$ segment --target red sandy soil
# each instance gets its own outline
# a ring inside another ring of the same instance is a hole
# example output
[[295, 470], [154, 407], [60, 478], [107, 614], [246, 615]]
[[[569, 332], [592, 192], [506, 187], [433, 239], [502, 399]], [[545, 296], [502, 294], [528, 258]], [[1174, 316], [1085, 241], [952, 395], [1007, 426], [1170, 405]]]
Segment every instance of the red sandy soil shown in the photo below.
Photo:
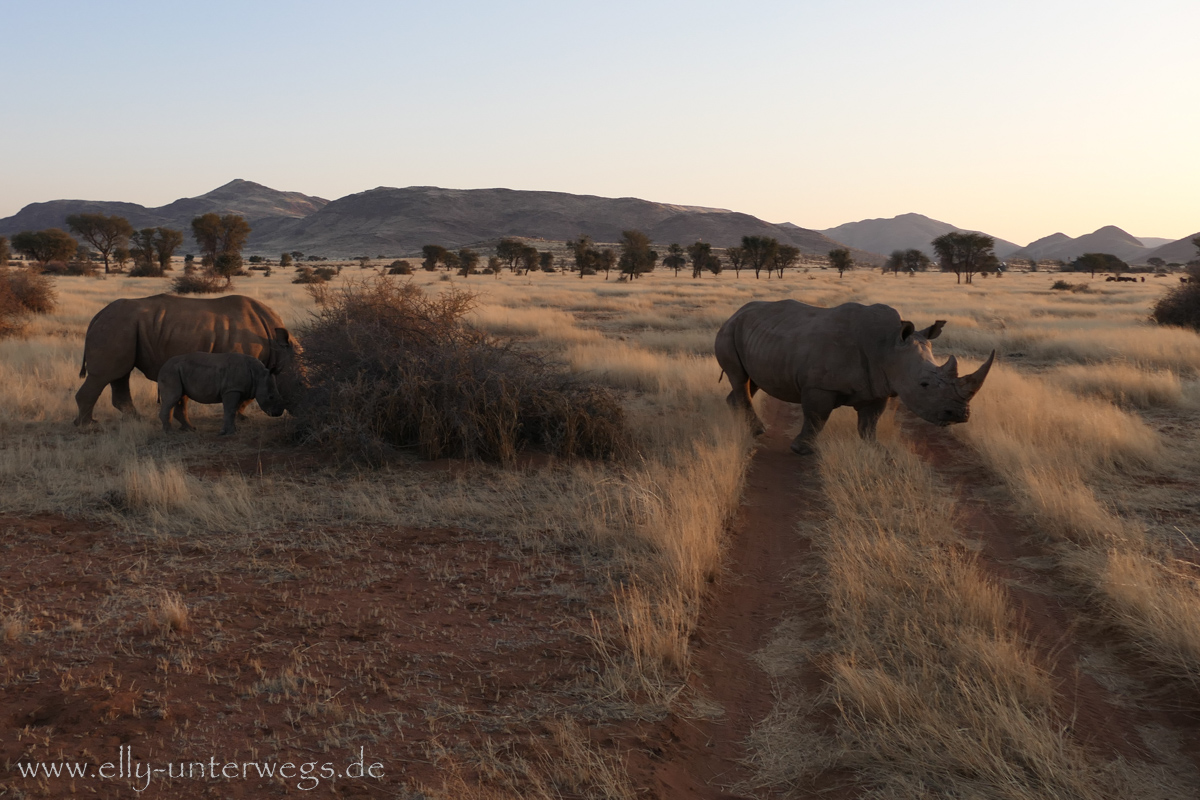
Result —
[[[318, 795], [408, 797], [417, 786], [440, 788], [449, 762], [471, 764], [471, 752], [490, 739], [498, 749], [523, 753], [548, 733], [543, 722], [570, 713], [577, 682], [593, 659], [591, 644], [579, 633], [587, 627], [587, 609], [608, 587], [591, 587], [567, 560], [552, 554], [523, 554], [458, 531], [324, 531], [339, 544], [332, 550], [303, 545], [285, 536], [252, 554], [226, 554], [220, 541], [149, 540], [71, 520], [43, 516], [32, 519], [0, 518], [0, 622], [17, 607], [26, 630], [0, 645], [0, 797], [131, 797], [140, 780], [95, 777], [105, 762], [118, 763], [121, 746], [129, 746], [140, 769], [190, 762], [315, 762], [342, 773], [361, 750], [382, 777], [322, 779]], [[301, 779], [261, 779], [250, 766], [250, 778], [173, 780], [159, 772], [143, 797], [263, 797], [296, 792]], [[190, 611], [185, 630], [163, 630], [148, 613], [163, 589], [179, 592]], [[71, 780], [22, 777], [15, 765], [59, 761], [86, 763], [87, 777]]]
[[[797, 529], [798, 522], [823, 515], [820, 482], [812, 461], [792, 454], [788, 430], [796, 418], [798, 407], [768, 399], [764, 410], [767, 432], [760, 439], [747, 476], [742, 506], [731, 531], [725, 573], [713, 587], [693, 640], [693, 688], [704, 697], [716, 702], [725, 711], [718, 719], [699, 719], [673, 714], [646, 738], [648, 750], [630, 759], [630, 773], [637, 785], [651, 790], [651, 796], [665, 800], [677, 798], [728, 799], [741, 797], [735, 786], [753, 777], [744, 761], [748, 754], [744, 744], [751, 731], [770, 713], [774, 700], [770, 677], [751, 657], [768, 644], [776, 627], [783, 618], [808, 612], [815, 618], [823, 615], [818, 598], [800, 596], [789, 576], [800, 567], [812, 544]], [[822, 680], [815, 670], [808, 668], [800, 680], [816, 689]], [[842, 795], [823, 782], [821, 797], [835, 799]], [[768, 797], [770, 792], [756, 792], [753, 796]]]

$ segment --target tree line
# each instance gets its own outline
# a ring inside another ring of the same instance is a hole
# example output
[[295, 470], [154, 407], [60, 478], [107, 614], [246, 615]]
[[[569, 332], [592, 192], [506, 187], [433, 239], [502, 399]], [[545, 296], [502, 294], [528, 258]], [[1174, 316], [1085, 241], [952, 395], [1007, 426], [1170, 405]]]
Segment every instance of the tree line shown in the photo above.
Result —
[[[171, 260], [185, 241], [183, 232], [163, 226], [135, 229], [127, 219], [118, 215], [84, 213], [67, 216], [66, 222], [71, 234], [59, 228], [22, 232], [12, 235], [11, 250], [38, 264], [43, 271], [90, 273], [94, 251], [103, 262], [105, 274], [121, 271], [131, 262], [130, 277], [161, 276], [171, 268]], [[221, 215], [210, 212], [194, 218], [191, 224], [192, 233], [202, 257], [201, 266], [212, 275], [224, 279], [226, 286], [243, 267], [241, 253], [251, 229], [243, 217], [236, 214]], [[5, 237], [0, 237], [4, 257], [0, 263], [7, 263], [9, 243]], [[75, 235], [87, 243], [81, 245]], [[189, 255], [187, 261], [189, 267], [193, 258]]]

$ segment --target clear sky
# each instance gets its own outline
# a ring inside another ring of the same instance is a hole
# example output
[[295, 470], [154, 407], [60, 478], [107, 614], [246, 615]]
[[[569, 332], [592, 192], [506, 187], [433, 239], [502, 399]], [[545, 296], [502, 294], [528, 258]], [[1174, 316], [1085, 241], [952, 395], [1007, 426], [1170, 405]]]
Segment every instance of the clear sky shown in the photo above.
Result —
[[236, 178], [332, 199], [379, 186], [540, 189], [727, 208], [816, 229], [912, 211], [1023, 244], [1059, 230], [1073, 237], [1113, 223], [1138, 236], [1182, 237], [1200, 230], [1200, 8], [1198, 0], [903, 0], [795, 0], [791, 2], [615, 1], [235, 2], [0, 0], [0, 80], [6, 108], [0, 123], [0, 218], [31, 202], [65, 198], [129, 201], [152, 206], [203, 193]]

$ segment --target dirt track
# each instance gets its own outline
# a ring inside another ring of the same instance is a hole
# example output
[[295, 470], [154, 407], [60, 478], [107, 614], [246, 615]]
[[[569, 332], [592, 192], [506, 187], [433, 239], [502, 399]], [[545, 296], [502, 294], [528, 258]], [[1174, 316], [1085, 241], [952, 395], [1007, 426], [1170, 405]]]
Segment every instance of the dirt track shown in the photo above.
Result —
[[649, 744], [652, 758], [630, 766], [635, 786], [650, 788], [659, 798], [737, 798], [731, 787], [751, 776], [741, 761], [747, 756], [743, 744], [753, 728], [772, 710], [773, 694], [769, 676], [754, 660], [752, 655], [766, 645], [780, 619], [807, 610], [787, 576], [799, 566], [811, 545], [797, 530], [797, 524], [804, 515], [821, 515], [820, 483], [811, 461], [792, 454], [788, 432], [798, 407], [769, 400], [765, 409], [767, 433], [762, 437], [748, 472], [742, 508], [733, 525], [726, 571], [710, 594], [693, 642], [694, 690], [719, 705], [724, 713], [714, 719], [691, 719], [672, 714]]
[[[814, 462], [791, 454], [787, 432], [797, 408], [770, 400], [766, 407], [767, 433], [762, 437], [748, 473], [743, 505], [732, 529], [726, 574], [713, 588], [694, 638], [694, 690], [722, 707], [718, 718], [695, 719], [673, 714], [644, 740], [644, 755], [633, 754], [630, 773], [635, 785], [660, 798], [740, 798], [736, 785], [752, 776], [744, 763], [746, 738], [771, 710], [774, 695], [770, 679], [752, 655], [768, 644], [775, 626], [787, 616], [822, 616], [821, 598], [801, 595], [788, 575], [802, 566], [812, 544], [798, 529], [799, 522], [824, 516], [822, 493]], [[1008, 593], [1014, 622], [1035, 645], [1058, 682], [1062, 717], [1071, 721], [1070, 733], [1102, 760], [1118, 758], [1161, 766], [1186, 781], [1189, 774], [1200, 775], [1200, 717], [1194, 700], [1147, 679], [1144, 667], [1114, 651], [1109, 634], [1095, 624], [1086, 605], [1054, 571], [1049, 547], [1027, 521], [1007, 512], [1010, 498], [976, 455], [949, 432], [922, 423], [900, 411], [905, 436], [956, 497], [961, 513], [960, 535], [978, 544], [979, 563]], [[820, 781], [811, 788], [813, 797], [853, 796], [843, 781]], [[800, 676], [804, 688], [818, 691], [823, 678], [811, 665]], [[1149, 738], [1180, 743], [1177, 761], [1153, 746]], [[1119, 692], [1116, 687], [1139, 687], [1136, 698]]]

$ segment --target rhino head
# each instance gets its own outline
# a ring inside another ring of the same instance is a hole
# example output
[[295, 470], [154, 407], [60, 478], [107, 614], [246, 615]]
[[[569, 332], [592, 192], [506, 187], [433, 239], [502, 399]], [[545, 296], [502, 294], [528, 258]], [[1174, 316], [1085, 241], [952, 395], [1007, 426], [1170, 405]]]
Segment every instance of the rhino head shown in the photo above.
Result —
[[981, 387], [994, 361], [995, 350], [979, 369], [969, 375], [959, 376], [956, 357], [952, 356], [940, 366], [934, 361], [930, 341], [939, 335], [946, 321], [938, 320], [928, 328], [917, 332], [912, 322], [903, 321], [897, 351], [896, 369], [891, 372], [892, 384], [900, 398], [910, 410], [926, 421], [943, 426], [969, 420], [969, 402]]
[[274, 417], [281, 416], [287, 408], [284, 398], [279, 389], [276, 376], [264, 369], [258, 379], [255, 387], [256, 391], [255, 398], [260, 408], [268, 415]]
[[287, 329], [280, 327], [274, 329], [274, 337], [270, 344], [270, 370], [273, 376], [273, 383], [277, 383], [276, 393], [282, 397], [283, 409], [296, 411], [304, 385], [304, 376], [300, 356], [302, 352], [298, 342], [292, 339]]

